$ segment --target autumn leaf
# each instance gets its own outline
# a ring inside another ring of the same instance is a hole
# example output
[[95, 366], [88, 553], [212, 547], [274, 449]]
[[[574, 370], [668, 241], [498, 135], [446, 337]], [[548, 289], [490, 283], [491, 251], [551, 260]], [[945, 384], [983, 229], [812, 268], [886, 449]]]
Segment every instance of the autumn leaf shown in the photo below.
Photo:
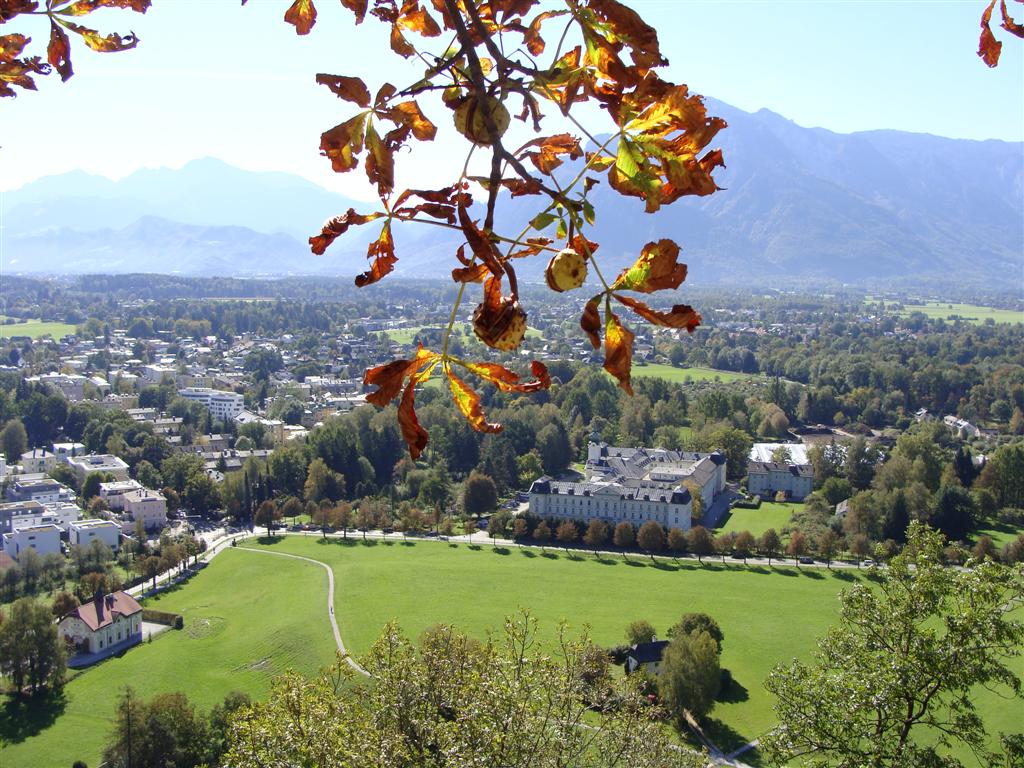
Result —
[[669, 239], [663, 239], [656, 242], [649, 242], [643, 248], [640, 256], [634, 264], [623, 271], [611, 286], [611, 290], [627, 290], [648, 293], [664, 289], [675, 289], [685, 280], [687, 273], [687, 266], [677, 262], [680, 251], [679, 246]]
[[991, 68], [997, 66], [1001, 53], [1002, 43], [995, 38], [990, 26], [992, 13], [997, 0], [992, 0], [983, 13], [981, 20], [981, 27], [982, 31], [980, 37], [978, 54], [983, 60], [987, 66]]
[[365, 141], [368, 152], [365, 164], [365, 169], [369, 181], [377, 186], [379, 194], [383, 197], [391, 193], [394, 187], [394, 160], [393, 151], [387, 136], [383, 140], [379, 135], [372, 121], [368, 121], [366, 125]]
[[363, 80], [357, 77], [340, 76], [321, 73], [316, 75], [316, 82], [327, 87], [340, 98], [355, 103], [364, 108], [370, 108], [370, 94]]
[[420, 347], [417, 351], [416, 357], [411, 360], [402, 359], [368, 369], [364, 375], [364, 387], [376, 386], [378, 389], [367, 394], [366, 401], [377, 406], [383, 408], [397, 396], [401, 390], [405, 379], [415, 375], [440, 357], [438, 354]]
[[47, 50], [47, 60], [60, 74], [62, 81], [66, 82], [74, 73], [70, 58], [70, 42], [66, 32], [51, 20], [51, 35]]
[[490, 433], [500, 432], [503, 428], [501, 424], [488, 422], [480, 404], [480, 396], [461, 379], [452, 372], [449, 364], [445, 363], [444, 372], [448, 379], [454, 402], [460, 411], [472, 427], [479, 432]]
[[587, 0], [587, 6], [597, 15], [612, 41], [626, 44], [631, 50], [631, 58], [637, 66], [648, 68], [667, 65], [668, 61], [661, 55], [656, 30], [646, 24], [636, 12], [614, 0]]
[[38, 7], [37, 0], [0, 0], [0, 23], [4, 23], [17, 16], [24, 13], [30, 13], [36, 11]]
[[600, 348], [600, 331], [601, 325], [600, 316], [598, 310], [598, 305], [601, 295], [598, 295], [589, 300], [585, 307], [580, 321], [580, 325], [582, 329], [588, 337], [592, 345], [595, 350]]
[[104, 53], [109, 52], [118, 52], [135, 48], [139, 40], [132, 34], [122, 36], [116, 32], [105, 36], [95, 30], [60, 19], [56, 21], [66, 29], [80, 36], [87, 46], [95, 51]]
[[36, 86], [31, 74], [45, 75], [50, 72], [50, 66], [40, 61], [39, 57], [16, 58], [32, 39], [20, 34], [0, 36], [0, 97], [13, 97], [17, 95], [12, 86], [17, 86], [26, 90], [36, 90]]
[[356, 24], [361, 24], [366, 15], [368, 7], [368, 0], [341, 0], [342, 6], [352, 11], [356, 17]]
[[544, 251], [550, 245], [555, 241], [546, 237], [527, 238], [526, 247], [508, 253], [507, 258], [509, 259], [520, 258], [537, 255]]
[[334, 172], [348, 172], [358, 165], [357, 155], [363, 151], [364, 139], [368, 118], [368, 113], [364, 112], [338, 125], [322, 134], [320, 147], [322, 154], [330, 159]]
[[510, 351], [520, 345], [525, 335], [527, 320], [527, 315], [520, 305], [517, 296], [503, 296], [501, 290], [501, 278], [492, 276], [485, 283], [483, 300], [476, 308], [473, 315], [473, 329], [478, 338], [490, 347], [504, 351]]
[[384, 117], [393, 121], [398, 124], [408, 126], [414, 137], [421, 141], [433, 140], [436, 134], [436, 126], [424, 116], [416, 100], [409, 100], [395, 105], [386, 112], [382, 113]]
[[488, 268], [495, 277], [499, 277], [505, 272], [500, 262], [500, 254], [495, 245], [476, 225], [470, 217], [464, 205], [459, 205], [458, 210], [459, 223], [470, 249], [476, 258]]
[[285, 12], [284, 21], [295, 26], [297, 35], [306, 35], [310, 32], [316, 21], [317, 13], [313, 0], [295, 0], [288, 10]]
[[356, 287], [362, 287], [377, 282], [393, 270], [393, 266], [397, 261], [394, 250], [394, 243], [392, 238], [390, 220], [384, 226], [378, 239], [369, 245], [366, 258], [373, 259], [370, 270], [359, 275], [355, 279]]
[[[560, 155], [566, 155], [573, 160], [582, 157], [583, 152], [578, 139], [566, 133], [535, 139], [522, 146], [515, 154], [519, 157], [528, 159], [542, 173], [550, 176], [554, 169], [563, 164]], [[535, 147], [538, 151], [526, 151]]]
[[530, 53], [536, 57], [543, 53], [546, 46], [545, 41], [541, 38], [540, 33], [541, 26], [547, 19], [567, 14], [568, 11], [561, 10], [559, 11], [548, 11], [538, 14], [531, 22], [524, 34], [524, 41]]
[[362, 214], [357, 213], [352, 207], [344, 215], [334, 217], [325, 222], [319, 235], [308, 238], [312, 253], [322, 255], [335, 239], [345, 233], [350, 226], [356, 226], [364, 224], [382, 217], [384, 213]]
[[511, 392], [528, 393], [548, 389], [551, 383], [550, 375], [544, 363], [534, 360], [531, 364], [531, 371], [534, 379], [523, 383], [519, 375], [498, 364], [482, 362], [478, 363], [466, 363], [465, 368], [476, 375], [494, 384], [502, 391]]
[[614, 298], [653, 324], [666, 327], [685, 328], [690, 334], [700, 323], [702, 318], [691, 306], [677, 304], [667, 313], [652, 309], [637, 299], [619, 294], [613, 294]]
[[112, 8], [129, 9], [143, 14], [151, 7], [151, 0], [77, 0], [69, 5], [56, 11], [59, 15], [79, 16], [88, 14], [99, 8]]
[[415, 461], [421, 454], [428, 442], [429, 436], [427, 432], [419, 423], [414, 406], [415, 388], [419, 378], [414, 376], [410, 380], [406, 387], [398, 409], [398, 420], [402, 436], [408, 447], [411, 458]]
[[0, 36], [0, 62], [6, 62], [11, 61], [16, 57], [20, 55], [31, 39], [21, 34], [12, 34], [10, 35]]
[[1015, 22], [1009, 15], [1005, 0], [1000, 0], [1000, 7], [1002, 19], [1001, 26], [1004, 29], [1018, 37], [1024, 38], [1024, 26]]
[[617, 315], [609, 310], [606, 317], [605, 328], [605, 355], [604, 368], [617, 379], [621, 388], [629, 394], [633, 394], [630, 380], [632, 347], [635, 335], [621, 324]]

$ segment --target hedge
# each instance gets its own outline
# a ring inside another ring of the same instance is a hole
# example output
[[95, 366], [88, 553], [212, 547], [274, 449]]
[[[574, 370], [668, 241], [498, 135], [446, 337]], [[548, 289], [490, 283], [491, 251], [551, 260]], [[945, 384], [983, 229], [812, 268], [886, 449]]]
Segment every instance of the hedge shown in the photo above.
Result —
[[143, 621], [160, 624], [173, 627], [175, 629], [183, 629], [183, 616], [179, 614], [143, 608]]

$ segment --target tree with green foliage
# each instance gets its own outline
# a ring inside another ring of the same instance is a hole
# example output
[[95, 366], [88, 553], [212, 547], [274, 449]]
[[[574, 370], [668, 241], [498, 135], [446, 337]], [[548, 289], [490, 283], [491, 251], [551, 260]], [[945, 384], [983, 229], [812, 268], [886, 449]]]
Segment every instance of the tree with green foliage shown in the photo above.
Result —
[[337, 473], [332, 471], [321, 458], [316, 457], [309, 464], [303, 490], [305, 499], [319, 504], [323, 500], [333, 501], [339, 498], [345, 485], [344, 478]]
[[54, 617], [59, 619], [69, 613], [80, 605], [78, 598], [74, 595], [66, 591], [60, 591], [55, 596], [51, 608], [51, 612]]
[[0, 434], [0, 447], [3, 451], [9, 464], [15, 464], [19, 462], [22, 454], [28, 450], [28, 439], [26, 430], [22, 421], [18, 419], [12, 419], [5, 426]]
[[135, 466], [135, 479], [140, 483], [147, 488], [155, 490], [162, 488], [164, 485], [164, 480], [158, 469], [150, 461], [142, 460]]
[[704, 718], [712, 709], [720, 688], [721, 674], [719, 645], [709, 633], [698, 629], [691, 632], [681, 632], [674, 635], [663, 653], [660, 672], [657, 681], [659, 695], [663, 704], [680, 728], [684, 724], [683, 713], [688, 712], [695, 718]]
[[[344, 662], [314, 680], [292, 673], [276, 680], [270, 696], [237, 719], [225, 765], [366, 765], [368, 755], [387, 755], [380, 764], [395, 765], [505, 766], [517, 768], [698, 768], [704, 757], [679, 748], [656, 720], [658, 710], [649, 706], [636, 679], [597, 674], [601, 684], [593, 685], [590, 639], [565, 637], [552, 647], [537, 640], [535, 620], [525, 617], [506, 620], [504, 635], [483, 643], [443, 626], [423, 634], [418, 645], [407, 640], [396, 625], [389, 624], [361, 663], [371, 677], [362, 679]], [[495, 734], [515, 734], [515, 738], [495, 738]]]
[[1010, 445], [1002, 445], [991, 454], [976, 482], [982, 487], [990, 490], [996, 498], [999, 507], [1024, 507], [1024, 442]]
[[631, 646], [652, 642], [656, 636], [656, 631], [653, 625], [648, 621], [644, 619], [639, 619], [630, 623], [626, 628], [625, 635], [627, 644]]
[[1024, 625], [1010, 609], [1024, 597], [1024, 570], [987, 561], [970, 563], [963, 569], [942, 566], [943, 537], [915, 520], [909, 528], [907, 548], [884, 568], [878, 588], [859, 583], [842, 594], [840, 622], [821, 639], [813, 665], [797, 661], [774, 668], [765, 685], [775, 697], [779, 726], [761, 737], [761, 749], [773, 765], [788, 765], [797, 760], [817, 768], [868, 766], [907, 768], [964, 765], [950, 750], [958, 745], [968, 748], [984, 764], [998, 764], [990, 751], [991, 739], [973, 703], [980, 686], [1020, 696], [1021, 684], [1011, 660], [1019, 657], [1024, 639]]
[[697, 632], [705, 632], [715, 641], [717, 652], [720, 653], [724, 640], [724, 633], [715, 619], [708, 614], [701, 612], [691, 612], [682, 615], [678, 621], [667, 632], [669, 639]]
[[846, 478], [834, 477], [829, 477], [821, 486], [820, 491], [830, 506], [835, 507], [838, 503], [851, 497], [853, 490], [851, 484]]
[[474, 470], [464, 482], [462, 494], [462, 505], [465, 512], [470, 515], [483, 514], [491, 511], [497, 506], [498, 498], [497, 489], [493, 479], [487, 475]]
[[83, 500], [87, 503], [95, 497], [100, 495], [100, 484], [114, 481], [115, 479], [112, 474], [105, 472], [90, 472], [86, 476], [81, 486], [80, 495]]
[[657, 522], [649, 520], [642, 524], [637, 534], [637, 543], [641, 549], [648, 553], [651, 558], [654, 563], [654, 555], [663, 551], [665, 547], [665, 533], [663, 527]]
[[779, 554], [782, 547], [780, 538], [774, 528], [770, 528], [763, 533], [758, 543], [759, 550], [761, 554], [767, 557], [769, 566], [771, 565], [771, 560]]
[[304, 513], [305, 508], [301, 501], [296, 496], [289, 496], [283, 502], [280, 509], [281, 517], [291, 519], [294, 525], [296, 521], [296, 518]]
[[567, 469], [572, 459], [572, 451], [565, 428], [560, 422], [552, 422], [538, 431], [536, 439], [536, 448], [539, 455], [543, 470], [546, 474], [555, 475], [562, 473]]
[[701, 486], [692, 479], [687, 479], [682, 484], [690, 494], [691, 517], [691, 524], [698, 523], [702, 520], [705, 509], [705, 505]]
[[261, 503], [257, 509], [254, 518], [255, 524], [266, 527], [268, 537], [272, 536], [272, 527], [277, 520], [281, 519], [281, 511], [274, 501], [268, 499]]
[[974, 500], [970, 492], [961, 486], [949, 485], [940, 487], [935, 497], [932, 512], [929, 518], [930, 525], [942, 532], [951, 541], [961, 541], [965, 539], [973, 528], [975, 523], [975, 511]]
[[217, 484], [206, 473], [200, 473], [190, 476], [183, 491], [182, 498], [186, 505], [197, 513], [203, 515], [207, 514], [218, 507], [220, 503], [220, 492]]
[[6, 615], [0, 616], [0, 673], [10, 679], [12, 689], [16, 694], [26, 693], [32, 697], [42, 693], [59, 691], [63, 686], [66, 667], [66, 656], [63, 642], [59, 637], [51, 610], [41, 602], [29, 597], [23, 597], [11, 605]]
[[217, 739], [211, 739], [210, 729], [205, 717], [197, 712], [184, 693], [162, 693], [145, 703], [129, 687], [117, 702], [113, 729], [103, 754], [105, 764], [111, 768], [160, 768], [167, 765], [176, 768], [195, 768], [210, 764], [219, 764], [220, 754], [216, 754], [216, 747], [223, 749], [223, 730]]

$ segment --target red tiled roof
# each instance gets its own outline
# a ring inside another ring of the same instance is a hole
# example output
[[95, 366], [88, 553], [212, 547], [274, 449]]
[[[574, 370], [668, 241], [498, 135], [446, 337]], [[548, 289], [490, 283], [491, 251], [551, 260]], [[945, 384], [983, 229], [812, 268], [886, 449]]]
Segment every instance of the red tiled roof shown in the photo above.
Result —
[[64, 618], [76, 617], [82, 620], [91, 630], [95, 631], [112, 623], [120, 615], [130, 616], [143, 610], [140, 604], [126, 592], [118, 591], [87, 602], [67, 614]]

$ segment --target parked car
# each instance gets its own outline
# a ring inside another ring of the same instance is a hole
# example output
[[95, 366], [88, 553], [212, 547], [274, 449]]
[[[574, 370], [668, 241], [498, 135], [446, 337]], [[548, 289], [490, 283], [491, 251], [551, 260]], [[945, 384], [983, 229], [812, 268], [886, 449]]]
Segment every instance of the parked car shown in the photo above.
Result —
[[798, 559], [799, 563], [804, 564], [814, 564], [815, 561], [813, 557], [807, 556], [803, 556]]
[[873, 568], [877, 566], [876, 562], [872, 559], [865, 559], [861, 561], [861, 565], [868, 568]]

